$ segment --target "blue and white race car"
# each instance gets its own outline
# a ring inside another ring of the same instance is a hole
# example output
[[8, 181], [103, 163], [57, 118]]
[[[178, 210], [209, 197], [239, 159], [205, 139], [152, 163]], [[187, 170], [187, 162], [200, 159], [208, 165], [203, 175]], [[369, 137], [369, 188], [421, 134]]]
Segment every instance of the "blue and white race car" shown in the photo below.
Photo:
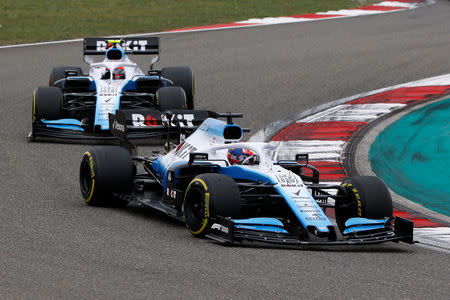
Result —
[[249, 241], [293, 245], [332, 245], [369, 244], [389, 241], [413, 243], [413, 222], [392, 215], [393, 209], [390, 192], [379, 178], [362, 176], [348, 178], [340, 185], [319, 184], [319, 171], [309, 164], [307, 154], [294, 154], [291, 161], [277, 161], [272, 159], [274, 147], [269, 143], [241, 142], [244, 129], [232, 123], [232, 114], [225, 115], [227, 122], [217, 119], [223, 115], [208, 118], [189, 136], [164, 155], [138, 156], [136, 148], [127, 140], [127, 134], [119, 111], [116, 115], [110, 115], [110, 122], [120, 126], [113, 126], [112, 130], [126, 147], [105, 146], [92, 149], [84, 153], [80, 167], [80, 183], [82, 196], [88, 205], [110, 206], [125, 205], [131, 202], [149, 206], [185, 223], [192, 234], [197, 237], [205, 236], [221, 243], [233, 244]]
[[[68, 138], [73, 139], [112, 138], [109, 129], [108, 115], [120, 109], [126, 112], [128, 131], [131, 137], [137, 138], [157, 136], [166, 131], [162, 125], [162, 111], [174, 109], [181, 110], [192, 110], [194, 106], [194, 79], [192, 71], [189, 67], [169, 67], [158, 70], [153, 69], [153, 64], [159, 60], [159, 38], [155, 37], [148, 38], [112, 38], [85, 38], [83, 45], [84, 61], [90, 65], [88, 74], [83, 74], [81, 67], [57, 67], [52, 69], [49, 79], [49, 86], [41, 86], [35, 89], [33, 99], [32, 130], [28, 138], [33, 139], [40, 137]], [[133, 62], [129, 59], [129, 55], [153, 55], [149, 70], [145, 73]], [[93, 55], [105, 56], [101, 62], [94, 62]]]

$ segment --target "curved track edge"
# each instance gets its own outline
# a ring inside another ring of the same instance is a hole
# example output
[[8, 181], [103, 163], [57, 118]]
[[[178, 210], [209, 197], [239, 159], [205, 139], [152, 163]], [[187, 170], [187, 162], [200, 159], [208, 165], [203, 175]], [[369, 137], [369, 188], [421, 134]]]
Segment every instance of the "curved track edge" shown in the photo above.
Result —
[[[270, 142], [277, 146], [275, 156], [279, 159], [288, 159], [294, 153], [310, 153], [311, 163], [321, 171], [322, 180], [339, 184], [346, 176], [359, 175], [373, 175], [368, 158], [368, 153], [371, 144], [378, 134], [388, 125], [412, 110], [416, 109], [442, 99], [450, 94], [450, 74], [443, 75], [393, 86], [337, 100], [293, 115], [283, 120], [275, 121], [259, 131], [248, 140]], [[437, 213], [398, 195], [391, 190], [394, 202], [394, 215], [407, 218], [415, 222], [415, 234], [418, 241], [441, 250], [450, 250], [450, 217]]]

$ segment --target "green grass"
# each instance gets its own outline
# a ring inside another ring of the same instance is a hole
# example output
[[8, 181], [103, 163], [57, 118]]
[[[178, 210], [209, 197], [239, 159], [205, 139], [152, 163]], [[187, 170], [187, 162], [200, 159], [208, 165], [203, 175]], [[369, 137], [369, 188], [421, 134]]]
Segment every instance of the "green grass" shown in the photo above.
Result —
[[119, 35], [137, 33], [155, 32], [179, 28], [246, 20], [252, 18], [282, 16], [309, 13], [361, 6], [360, 2], [377, 2], [372, 0], [235, 0], [89, 0], [0, 0], [0, 45], [79, 38], [89, 36]]

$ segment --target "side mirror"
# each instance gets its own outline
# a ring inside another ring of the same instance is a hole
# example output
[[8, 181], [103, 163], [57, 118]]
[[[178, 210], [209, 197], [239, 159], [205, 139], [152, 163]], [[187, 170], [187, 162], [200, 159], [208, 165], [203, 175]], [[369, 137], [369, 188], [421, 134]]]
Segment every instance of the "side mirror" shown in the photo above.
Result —
[[308, 165], [309, 161], [309, 155], [307, 154], [296, 154], [295, 157], [295, 161], [297, 161], [300, 165], [304, 165], [304, 166]]

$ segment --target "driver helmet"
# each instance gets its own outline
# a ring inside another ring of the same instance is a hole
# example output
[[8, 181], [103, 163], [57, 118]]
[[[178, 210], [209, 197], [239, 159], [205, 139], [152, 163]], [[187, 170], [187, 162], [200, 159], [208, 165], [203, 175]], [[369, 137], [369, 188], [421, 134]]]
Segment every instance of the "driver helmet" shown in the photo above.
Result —
[[114, 69], [113, 74], [113, 78], [114, 80], [125, 79], [126, 75], [125, 77], [125, 72], [124, 67], [118, 67]]
[[228, 152], [227, 157], [231, 165], [239, 164], [239, 165], [247, 158], [251, 156], [253, 156], [253, 152], [247, 149], [241, 148], [232, 148], [228, 150]]

